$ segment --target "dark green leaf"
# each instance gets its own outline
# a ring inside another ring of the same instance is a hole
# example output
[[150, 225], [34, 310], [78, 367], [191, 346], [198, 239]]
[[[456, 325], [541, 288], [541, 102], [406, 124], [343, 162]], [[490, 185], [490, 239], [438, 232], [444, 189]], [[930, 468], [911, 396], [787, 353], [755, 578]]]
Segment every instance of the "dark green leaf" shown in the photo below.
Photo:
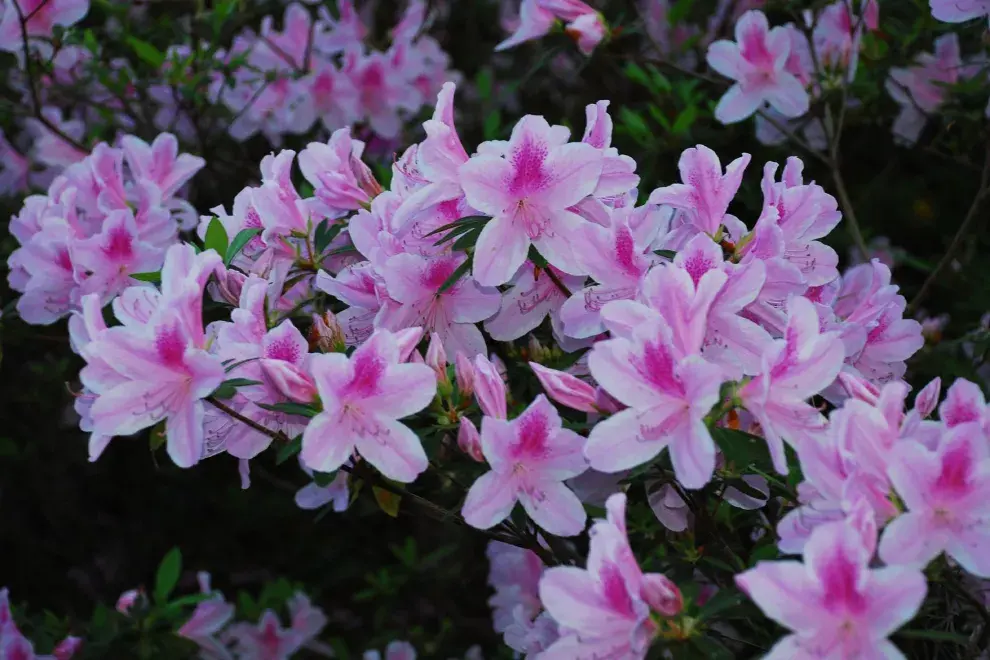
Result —
[[333, 482], [337, 475], [336, 471], [328, 473], [314, 471], [313, 478], [316, 485], [322, 488], [329, 486]]
[[226, 230], [221, 222], [218, 218], [213, 218], [209, 224], [206, 233], [204, 241], [204, 250], [214, 249], [220, 256], [226, 254], [229, 239]]
[[161, 271], [152, 272], [132, 273], [130, 277], [136, 280], [145, 282], [156, 283], [156, 284], [161, 282]]
[[163, 559], [157, 571], [156, 578], [154, 595], [156, 602], [161, 604], [166, 602], [177, 584], [181, 572], [182, 564], [181, 551], [176, 547], [170, 550]]
[[676, 134], [682, 134], [687, 132], [691, 127], [697, 117], [697, 107], [692, 105], [686, 108], [679, 114], [672, 127], [671, 131]]
[[466, 251], [467, 249], [475, 246], [482, 230], [479, 230], [472, 229], [466, 232], [465, 232], [452, 244], [451, 249], [455, 251]]
[[165, 57], [163, 53], [153, 45], [147, 42], [129, 35], [126, 39], [127, 42], [135, 52], [139, 58], [151, 67], [155, 69], [159, 69], [165, 61]]
[[249, 228], [239, 231], [226, 249], [224, 260], [225, 265], [229, 266], [231, 263], [243, 249], [248, 242], [262, 232], [262, 228]]
[[538, 251], [534, 245], [530, 245], [527, 256], [527, 259], [533, 263], [537, 267], [543, 269], [548, 268], [548, 261]]
[[483, 135], [486, 140], [494, 140], [498, 138], [501, 125], [501, 115], [498, 109], [491, 111], [485, 119], [483, 127]]
[[335, 223], [331, 224], [330, 219], [325, 219], [317, 226], [315, 234], [314, 245], [317, 254], [322, 254], [337, 236], [343, 228], [343, 225]]
[[441, 294], [445, 292], [455, 285], [459, 279], [463, 276], [470, 270], [473, 259], [469, 256], [463, 263], [459, 265], [451, 275], [444, 282], [436, 293]]
[[946, 631], [930, 630], [923, 630], [907, 629], [895, 633], [895, 636], [909, 638], [948, 642], [960, 645], [968, 646], [970, 641], [967, 636], [956, 633]]
[[311, 418], [315, 416], [318, 412], [313, 406], [292, 402], [280, 402], [282, 403], [268, 404], [257, 403], [257, 405], [267, 410], [289, 414], [304, 416]]
[[660, 250], [655, 250], [654, 252], [656, 255], [664, 257], [671, 260], [675, 258], [677, 253], [672, 250], [662, 249]]
[[301, 452], [302, 436], [303, 435], [299, 434], [278, 450], [276, 457], [276, 464], [279, 465], [285, 462], [290, 458]]
[[710, 619], [721, 613], [736, 607], [743, 603], [746, 599], [742, 593], [728, 588], [721, 589], [704, 604], [701, 609], [699, 615], [699, 620]]
[[737, 471], [745, 472], [750, 465], [767, 470], [772, 469], [772, 464], [765, 440], [756, 436], [737, 430], [720, 427], [711, 428], [711, 434], [721, 449], [726, 459], [726, 464], [733, 464]]
[[450, 230], [456, 227], [466, 227], [469, 225], [483, 225], [490, 220], [490, 216], [467, 216], [458, 220], [441, 226], [426, 234], [426, 236], [430, 236]]

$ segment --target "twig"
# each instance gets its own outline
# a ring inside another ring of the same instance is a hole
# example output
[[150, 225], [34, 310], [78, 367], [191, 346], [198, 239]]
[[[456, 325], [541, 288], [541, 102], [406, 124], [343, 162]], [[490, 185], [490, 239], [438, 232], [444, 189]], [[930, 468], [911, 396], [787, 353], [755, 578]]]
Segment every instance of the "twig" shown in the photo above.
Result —
[[[560, 563], [552, 552], [549, 552], [534, 539], [530, 540], [512, 527], [503, 523], [497, 527], [507, 530], [505, 534], [495, 531], [478, 529], [470, 525], [459, 515], [407, 490], [399, 488], [382, 478], [362, 463], [358, 463], [353, 467], [343, 464], [340, 469], [368, 481], [377, 487], [413, 502], [430, 517], [441, 522], [450, 522], [473, 530], [488, 538], [529, 550], [537, 554], [546, 565], [552, 566]], [[215, 397], [209, 396], [205, 400], [224, 413], [272, 439], [288, 443], [289, 439], [282, 431], [274, 431], [259, 423], [242, 415]]]
[[552, 270], [550, 266], [542, 270], [555, 285], [565, 296], [569, 298], [572, 296], [572, 292], [568, 288]]
[[21, 29], [24, 64], [28, 80], [28, 85], [31, 97], [33, 114], [34, 118], [47, 128], [51, 132], [81, 152], [85, 153], [89, 150], [83, 145], [56, 126], [42, 113], [42, 108], [33, 69], [30, 48], [27, 23], [49, 0], [44, 0], [26, 17], [18, 1], [11, 3], [17, 13]]
[[990, 139], [986, 146], [986, 156], [978, 192], [975, 196], [967, 214], [942, 258], [936, 267], [928, 276], [906, 310], [906, 315], [910, 316], [915, 312], [931, 292], [936, 281], [951, 264], [957, 252], [963, 245], [967, 235], [977, 222], [980, 217], [980, 209], [983, 203], [990, 193]]

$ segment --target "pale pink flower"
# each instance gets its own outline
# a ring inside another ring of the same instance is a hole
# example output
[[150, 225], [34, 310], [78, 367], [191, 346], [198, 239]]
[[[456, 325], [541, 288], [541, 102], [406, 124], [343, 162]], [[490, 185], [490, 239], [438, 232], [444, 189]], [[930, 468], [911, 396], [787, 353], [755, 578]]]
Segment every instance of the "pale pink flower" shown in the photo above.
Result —
[[785, 70], [791, 47], [791, 38], [786, 28], [780, 26], [770, 29], [765, 15], [759, 9], [744, 13], [737, 23], [735, 29], [736, 41], [720, 40], [708, 47], [707, 62], [715, 71], [737, 82], [720, 99], [715, 111], [716, 119], [726, 124], [740, 121], [752, 115], [766, 102], [786, 117], [799, 117], [807, 112], [811, 100], [802, 83], [791, 73]]
[[691, 223], [700, 230], [714, 236], [727, 217], [726, 212], [741, 183], [743, 174], [751, 158], [749, 154], [744, 154], [728, 165], [724, 175], [718, 156], [710, 149], [702, 144], [684, 151], [681, 156], [678, 165], [682, 182], [654, 190], [649, 199], [649, 204], [667, 205], [686, 212]]
[[492, 609], [493, 627], [497, 633], [503, 633], [519, 619], [531, 621], [537, 616], [541, 609], [538, 587], [540, 578], [546, 568], [538, 556], [531, 551], [492, 540], [487, 546], [486, 554], [490, 564], [488, 583], [496, 592], [487, 602]]
[[563, 428], [561, 417], [545, 397], [541, 394], [520, 416], [510, 422], [486, 416], [482, 421], [481, 448], [492, 469], [474, 483], [468, 493], [462, 511], [465, 521], [478, 528], [487, 529], [504, 520], [518, 501], [537, 524], [548, 532], [560, 536], [574, 536], [584, 529], [586, 514], [576, 495], [564, 485], [563, 481], [584, 472], [588, 467], [582, 453], [584, 440], [574, 432]]
[[404, 54], [401, 48], [388, 54], [376, 52], [363, 57], [358, 57], [354, 54], [348, 55], [349, 59], [345, 64], [344, 70], [349, 76], [358, 93], [359, 106], [362, 115], [376, 134], [385, 139], [397, 138], [400, 134], [402, 129], [401, 111], [411, 112], [418, 109], [422, 100], [418, 91], [404, 80], [404, 76], [396, 75], [398, 66], [402, 62], [397, 62], [395, 56]]
[[586, 143], [567, 143], [570, 131], [562, 126], [550, 126], [541, 116], [529, 115], [517, 122], [502, 155], [484, 148], [460, 168], [460, 179], [469, 204], [492, 218], [484, 227], [475, 246], [474, 276], [480, 284], [493, 286], [507, 282], [525, 260], [530, 245], [534, 245], [550, 264], [568, 273], [580, 274], [569, 238], [583, 221], [568, 209], [595, 190], [602, 171], [603, 153]]
[[527, 41], [538, 39], [548, 34], [556, 21], [556, 16], [549, 10], [543, 7], [540, 0], [522, 0], [517, 21], [512, 35], [498, 44], [495, 48], [496, 52], [509, 49]]
[[888, 474], [907, 511], [889, 523], [881, 539], [880, 556], [887, 564], [908, 564], [923, 567], [943, 551], [966, 570], [979, 577], [990, 577], [990, 558], [986, 551], [990, 541], [990, 444], [977, 423], [964, 423], [954, 427], [945, 434], [933, 452], [919, 443], [903, 442], [893, 450]]
[[644, 574], [638, 565], [628, 541], [625, 523], [626, 496], [618, 492], [609, 498], [606, 504], [608, 519], [597, 521], [589, 534], [591, 541], [586, 570], [575, 567], [555, 567], [547, 570], [540, 582], [540, 598], [547, 611], [561, 627], [561, 638], [539, 657], [551, 660], [584, 657], [610, 657], [642, 660], [659, 628], [651, 616], [651, 610], [662, 616], [675, 616], [682, 608], [682, 597], [676, 585], [663, 575], [655, 573]]
[[929, 0], [933, 16], [938, 20], [951, 23], [957, 23], [990, 15], [990, 0]]
[[383, 274], [388, 295], [395, 302], [384, 307], [376, 319], [376, 326], [392, 330], [418, 326], [429, 332], [438, 334], [447, 352], [453, 354], [461, 352], [470, 357], [487, 352], [484, 338], [476, 323], [483, 321], [497, 313], [501, 299], [496, 289], [481, 286], [468, 274], [463, 275], [452, 285], [441, 292], [441, 288], [465, 261], [466, 255], [454, 253], [430, 258], [409, 254], [401, 254], [391, 257], [386, 263]]
[[108, 214], [99, 233], [85, 239], [77, 241], [70, 248], [74, 264], [87, 274], [80, 284], [81, 294], [98, 293], [104, 305], [126, 288], [135, 284], [131, 274], [157, 271], [163, 263], [165, 252], [141, 240], [135, 219], [131, 210], [115, 210]]
[[368, 167], [361, 159], [365, 145], [361, 141], [351, 139], [350, 128], [342, 128], [334, 132], [327, 143], [310, 143], [299, 155], [299, 165], [305, 178], [313, 186], [315, 199], [322, 205], [320, 211], [330, 217], [336, 217], [366, 207], [381, 189]]
[[232, 643], [238, 660], [286, 660], [300, 649], [304, 642], [303, 634], [292, 628], [283, 628], [276, 613], [269, 609], [264, 612], [256, 625], [243, 622], [234, 623], [224, 632], [225, 639]]
[[758, 421], [766, 438], [775, 469], [782, 474], [788, 473], [782, 440], [786, 440], [800, 451], [803, 442], [813, 442], [825, 428], [825, 418], [807, 400], [820, 392], [834, 381], [841, 368], [844, 354], [842, 343], [836, 333], [820, 333], [818, 316], [812, 303], [805, 298], [793, 297], [789, 304], [789, 318], [784, 338], [776, 340], [763, 356], [764, 363], [763, 372], [739, 390], [739, 396], [744, 406]]
[[[723, 371], [696, 353], [700, 345], [686, 351], [677, 344], [670, 326], [655, 312], [637, 303], [619, 302], [606, 306], [606, 325], [623, 324], [622, 332], [628, 334], [595, 344], [588, 361], [591, 374], [607, 393], [629, 407], [598, 423], [591, 432], [584, 452], [595, 470], [614, 472], [643, 464], [668, 447], [677, 478], [687, 488], [699, 488], [710, 480], [715, 464], [715, 446], [704, 419], [718, 400]], [[702, 311], [702, 333], [704, 329], [704, 311]]]
[[324, 410], [311, 420], [303, 435], [301, 458], [308, 468], [323, 472], [332, 472], [357, 453], [389, 478], [400, 482], [412, 482], [429, 464], [419, 439], [413, 431], [396, 420], [414, 414], [429, 405], [436, 392], [436, 376], [426, 364], [400, 364], [400, 347], [395, 334], [385, 330], [378, 330], [349, 357], [340, 353], [316, 355], [311, 358], [311, 369]]
[[0, 50], [11, 52], [19, 52], [22, 48], [23, 33], [22, 35], [21, 16], [26, 19], [26, 32], [28, 37], [52, 37], [54, 26], [68, 27], [80, 21], [87, 14], [89, 7], [89, 0], [4, 0], [0, 9]]
[[[549, 314], [554, 331], [561, 330], [562, 321], [559, 313], [567, 298], [561, 289], [544, 270], [539, 269], [527, 261], [523, 265], [510, 282], [511, 288], [502, 293], [499, 312], [485, 322], [485, 329], [495, 341], [510, 341], [521, 337], [537, 328]], [[570, 290], [578, 289], [584, 282], [585, 278], [571, 275], [549, 266], [559, 281]]]
[[755, 567], [736, 576], [737, 584], [767, 616], [794, 632], [778, 642], [766, 657], [774, 660], [870, 657], [900, 658], [904, 656], [886, 638], [916, 614], [926, 594], [925, 577], [921, 572], [904, 567], [869, 568], [875, 542], [875, 526], [862, 529], [847, 521], [837, 521], [819, 527], [813, 532], [805, 550], [805, 562], [789, 561], [759, 562]]
[[[328, 504], [332, 504], [334, 512], [343, 512], [348, 508], [350, 496], [348, 481], [348, 473], [344, 471], [339, 471], [333, 480], [325, 486], [321, 486], [314, 481], [297, 491], [294, 497], [294, 501], [299, 508], [305, 510], [319, 509]], [[312, 477], [312, 471], [303, 465], [303, 470]]]
[[986, 403], [982, 389], [976, 383], [963, 379], [958, 379], [948, 389], [946, 397], [939, 407], [939, 416], [942, 422], [949, 428], [971, 422], [975, 422], [986, 428], [990, 420]]
[[411, 643], [403, 641], [391, 641], [386, 648], [384, 656], [377, 650], [366, 650], [362, 656], [362, 660], [416, 660], [417, 656], [415, 649]]
[[891, 69], [890, 76], [885, 85], [886, 90], [901, 108], [892, 128], [895, 138], [912, 146], [918, 139], [930, 115], [936, 114], [951, 92], [949, 87], [968, 75], [961, 58], [958, 34], [948, 33], [936, 39], [934, 53], [922, 53], [916, 57], [916, 66], [906, 68], [896, 67]]
[[[196, 643], [207, 657], [222, 660], [232, 660], [233, 657], [222, 642], [218, 639], [218, 635], [224, 629], [234, 616], [235, 608], [233, 604], [226, 602], [222, 594], [216, 592], [208, 599], [198, 603], [191, 617], [177, 630], [176, 634]], [[199, 573], [202, 593], [207, 594], [211, 592], [208, 573]]]
[[163, 198], [171, 198], [194, 174], [205, 166], [205, 160], [197, 156], [178, 153], [178, 140], [170, 133], [160, 133], [151, 145], [136, 137], [128, 135], [121, 138], [121, 146], [133, 177], [137, 180], [146, 180], [155, 184], [159, 189]]
[[586, 55], [590, 55], [597, 46], [608, 35], [608, 28], [601, 14], [597, 12], [588, 12], [580, 15], [565, 26], [565, 33], [576, 42], [580, 51]]
[[113, 369], [119, 377], [109, 380], [100, 376], [98, 364], [90, 357], [81, 374], [82, 383], [99, 395], [91, 410], [94, 433], [111, 436], [131, 434], [166, 419], [167, 453], [179, 467], [188, 467], [196, 463], [204, 452], [204, 399], [223, 381], [224, 370], [218, 359], [204, 351], [205, 335], [202, 324], [202, 293], [207, 278], [221, 259], [215, 252], [209, 251], [196, 255], [190, 245], [176, 245], [167, 252], [162, 273], [162, 291], [156, 306], [147, 318], [134, 318], [122, 307], [115, 306], [115, 315], [125, 324], [104, 331], [88, 346], [87, 353]]
[[601, 319], [602, 307], [612, 301], [634, 299], [644, 279], [651, 268], [664, 260], [653, 252], [653, 244], [659, 235], [666, 232], [665, 219], [662, 214], [649, 212], [649, 206], [640, 209], [620, 208], [610, 212], [608, 227], [589, 222], [582, 225], [575, 239], [576, 255], [584, 271], [594, 279], [596, 283], [575, 292], [561, 307], [560, 318], [566, 336], [582, 339], [601, 334], [605, 329]]

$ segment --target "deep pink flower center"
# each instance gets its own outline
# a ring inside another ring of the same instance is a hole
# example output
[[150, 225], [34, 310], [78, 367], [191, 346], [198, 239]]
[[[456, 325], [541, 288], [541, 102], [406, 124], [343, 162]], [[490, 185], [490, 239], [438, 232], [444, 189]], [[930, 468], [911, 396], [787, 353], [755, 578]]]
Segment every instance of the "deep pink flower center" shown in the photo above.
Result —
[[525, 136], [521, 145], [511, 153], [511, 162], [514, 168], [513, 176], [508, 183], [508, 192], [515, 197], [521, 199], [541, 190], [548, 184], [550, 177], [544, 168], [544, 163], [548, 155], [548, 149], [546, 144], [538, 142], [529, 136]]
[[447, 280], [451, 276], [458, 266], [456, 259], [436, 259], [429, 262], [421, 277], [421, 281], [424, 287], [432, 291], [437, 291]]
[[942, 464], [940, 473], [934, 485], [935, 491], [943, 495], [956, 496], [964, 494], [969, 490], [969, 484], [973, 463], [968, 446], [962, 442], [946, 451], [942, 458]]
[[866, 600], [858, 588], [857, 581], [861, 568], [849, 558], [840, 547], [833, 556], [827, 559], [822, 571], [823, 597], [825, 607], [832, 612], [844, 612], [851, 615], [856, 615], [862, 613], [866, 606]]
[[280, 338], [269, 343], [265, 350], [265, 357], [272, 359], [281, 360], [292, 363], [297, 362], [300, 356], [299, 346], [287, 338]]
[[155, 339], [155, 348], [161, 362], [165, 365], [172, 367], [176, 367], [183, 364], [183, 358], [186, 346], [186, 342], [178, 325], [174, 324], [160, 328], [157, 333]]
[[385, 372], [386, 364], [378, 355], [368, 351], [359, 351], [354, 354], [351, 361], [354, 371], [354, 376], [348, 385], [348, 391], [358, 398], [369, 398], [378, 393], [380, 382]]
[[125, 227], [118, 226], [111, 229], [107, 240], [102, 249], [107, 258], [113, 261], [125, 261], [129, 259], [133, 256], [133, 238]]
[[617, 564], [606, 561], [600, 569], [599, 577], [603, 595], [606, 601], [615, 612], [623, 616], [630, 617], [635, 616], [632, 601], [627, 590], [625, 581]]
[[537, 457], [543, 455], [546, 450], [546, 444], [549, 437], [550, 428], [549, 421], [541, 411], [529, 411], [519, 418], [517, 422], [517, 437], [516, 454], [522, 456]]
[[674, 373], [674, 359], [667, 346], [659, 342], [647, 342], [644, 346], [643, 354], [640, 366], [640, 371], [644, 378], [659, 390], [672, 394], [681, 392], [681, 386]]

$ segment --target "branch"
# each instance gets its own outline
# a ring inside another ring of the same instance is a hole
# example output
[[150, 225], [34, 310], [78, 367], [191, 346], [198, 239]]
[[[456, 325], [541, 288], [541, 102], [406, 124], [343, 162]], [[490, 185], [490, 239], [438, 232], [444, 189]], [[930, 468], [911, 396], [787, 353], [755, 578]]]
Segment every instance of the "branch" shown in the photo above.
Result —
[[34, 76], [28, 33], [27, 22], [50, 0], [43, 0], [29, 15], [25, 16], [22, 9], [17, 1], [10, 3], [14, 8], [18, 16], [21, 32], [25, 71], [27, 75], [30, 94], [32, 103], [33, 117], [55, 135], [81, 152], [85, 153], [89, 150], [82, 144], [67, 134], [45, 117], [42, 112], [42, 108], [36, 80]]
[[[504, 523], [495, 528], [506, 531], [481, 530], [469, 525], [461, 516], [407, 490], [397, 487], [361, 462], [356, 462], [353, 467], [345, 464], [340, 469], [350, 474], [357, 476], [379, 488], [411, 501], [431, 518], [441, 522], [450, 522], [472, 530], [488, 538], [532, 551], [549, 567], [560, 563], [552, 552], [549, 552], [534, 539], [528, 539], [508, 524]], [[274, 431], [255, 421], [242, 415], [215, 397], [210, 395], [204, 399], [218, 409], [234, 419], [271, 438], [283, 442], [289, 442], [287, 435], [280, 431]]]
[[979, 212], [983, 203], [990, 193], [990, 139], [986, 146], [986, 156], [981, 178], [980, 185], [967, 214], [942, 258], [936, 267], [928, 276], [906, 310], [905, 316], [910, 316], [916, 312], [923, 301], [928, 297], [935, 283], [945, 270], [949, 268], [957, 253], [963, 245], [967, 235], [975, 226], [980, 216]]

